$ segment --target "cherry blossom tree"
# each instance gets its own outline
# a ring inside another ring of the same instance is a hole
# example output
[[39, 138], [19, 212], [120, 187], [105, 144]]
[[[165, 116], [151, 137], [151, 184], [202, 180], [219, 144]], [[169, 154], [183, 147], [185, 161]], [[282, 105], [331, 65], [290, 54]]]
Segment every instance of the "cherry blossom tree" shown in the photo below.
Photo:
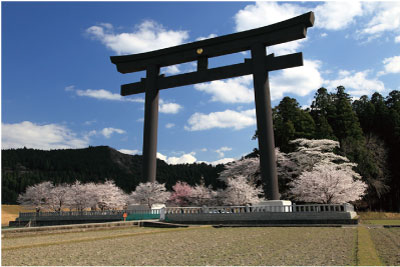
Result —
[[190, 199], [192, 195], [193, 188], [185, 182], [178, 181], [173, 187], [172, 186], [173, 191], [170, 196], [169, 201], [179, 206], [186, 206], [190, 204], [191, 203]]
[[63, 208], [69, 206], [71, 202], [71, 196], [69, 193], [70, 189], [70, 185], [66, 184], [62, 184], [54, 186], [50, 189], [47, 206], [52, 210], [57, 212], [62, 211]]
[[116, 186], [114, 181], [108, 180], [103, 183], [95, 184], [95, 200], [98, 207], [102, 210], [109, 210], [121, 208], [125, 206], [127, 201], [127, 195], [120, 188]]
[[314, 166], [313, 170], [303, 172], [298, 178], [292, 181], [289, 185], [292, 186], [290, 192], [294, 195], [295, 199], [302, 201], [309, 202], [323, 203], [327, 204], [334, 203], [343, 203], [360, 199], [366, 193], [367, 185], [361, 180], [361, 176], [352, 170], [352, 167], [356, 164], [348, 164], [342, 165], [326, 162], [321, 162]]
[[205, 205], [207, 206], [214, 205], [216, 204], [216, 200], [217, 192], [212, 190], [211, 187], [206, 187], [203, 182], [199, 185], [195, 185], [192, 189], [191, 195], [190, 200], [191, 198], [191, 203], [197, 206], [201, 206]]
[[252, 182], [248, 181], [246, 177], [242, 175], [239, 175], [226, 179], [227, 188], [221, 192], [221, 197], [224, 204], [229, 205], [238, 205], [255, 204], [261, 201], [259, 197], [263, 192], [261, 188], [256, 187]]
[[75, 183], [71, 185], [70, 189], [68, 192], [68, 196], [71, 200], [70, 203], [70, 208], [74, 208], [79, 211], [82, 211], [88, 208], [95, 208], [97, 203], [96, 198], [96, 186], [94, 183], [90, 183], [82, 184], [81, 182], [77, 181]]
[[25, 193], [19, 195], [17, 202], [21, 204], [23, 206], [30, 208], [35, 208], [36, 212], [40, 212], [43, 208], [44, 209], [48, 208], [48, 205], [50, 196], [50, 192], [54, 186], [51, 182], [47, 181], [31, 186], [27, 187]]
[[130, 194], [128, 201], [130, 203], [147, 204], [150, 209], [153, 205], [151, 204], [160, 203], [164, 203], [169, 199], [170, 195], [170, 193], [166, 191], [165, 184], [161, 184], [156, 181], [154, 183], [150, 182], [145, 183], [141, 183], [136, 187], [135, 191]]

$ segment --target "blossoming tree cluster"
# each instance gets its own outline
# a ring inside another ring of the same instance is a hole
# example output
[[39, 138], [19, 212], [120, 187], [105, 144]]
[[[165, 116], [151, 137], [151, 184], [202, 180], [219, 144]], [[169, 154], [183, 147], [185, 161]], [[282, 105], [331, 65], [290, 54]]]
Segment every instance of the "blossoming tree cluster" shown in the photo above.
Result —
[[[216, 191], [202, 183], [193, 187], [185, 182], [178, 181], [172, 188], [172, 192], [168, 192], [164, 184], [147, 182], [139, 184], [134, 191], [128, 195], [115, 185], [114, 181], [107, 181], [103, 183], [88, 183], [84, 184], [77, 181], [73, 184], [54, 185], [50, 182], [44, 182], [27, 188], [25, 193], [21, 194], [18, 199], [19, 203], [25, 206], [35, 207], [38, 212], [43, 209], [58, 211], [67, 208], [78, 210], [82, 210], [90, 208], [104, 210], [123, 208], [130, 204], [138, 204], [147, 205], [150, 209], [154, 203], [164, 203], [177, 206], [189, 206], [238, 205], [255, 204], [263, 200], [262, 182], [260, 176], [259, 161], [258, 157], [249, 157], [227, 164], [218, 179], [224, 182], [226, 186], [225, 190], [220, 189]], [[287, 187], [283, 197], [306, 202], [323, 203], [340, 203], [358, 200], [366, 193], [367, 185], [362, 180], [360, 175], [353, 170], [357, 165], [346, 158], [335, 153], [339, 146], [337, 141], [324, 139], [320, 140], [297, 139], [290, 142], [298, 147], [295, 152], [285, 154], [276, 149], [277, 166], [280, 183]]]

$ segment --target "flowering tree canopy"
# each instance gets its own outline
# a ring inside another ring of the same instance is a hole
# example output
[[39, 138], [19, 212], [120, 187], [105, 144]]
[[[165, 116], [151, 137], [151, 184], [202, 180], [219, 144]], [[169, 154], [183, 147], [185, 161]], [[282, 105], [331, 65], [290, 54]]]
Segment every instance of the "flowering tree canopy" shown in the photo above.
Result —
[[240, 175], [230, 178], [226, 178], [227, 188], [220, 193], [224, 204], [229, 205], [237, 205], [256, 204], [262, 200], [257, 196], [262, 194], [262, 189], [256, 187], [253, 183], [249, 182], [245, 176]]
[[96, 188], [95, 192], [95, 196], [97, 204], [98, 207], [102, 210], [109, 210], [114, 209], [121, 208], [126, 205], [127, 200], [127, 196], [120, 188], [115, 185], [114, 181], [108, 180], [102, 184], [96, 184], [95, 187]]
[[152, 205], [152, 204], [159, 203], [164, 203], [169, 199], [170, 195], [170, 193], [166, 191], [165, 184], [161, 184], [156, 181], [154, 183], [150, 182], [145, 183], [141, 183], [136, 187], [135, 191], [131, 193], [128, 200], [130, 203], [147, 204], [150, 209]]
[[85, 209], [89, 208], [93, 208], [97, 205], [96, 198], [96, 186], [94, 183], [90, 183], [82, 184], [81, 182], [77, 181], [73, 184], [72, 184], [69, 191], [70, 205], [71, 208], [74, 208], [79, 211], [83, 211]]
[[17, 201], [23, 206], [30, 207], [34, 207], [38, 213], [40, 211], [44, 208], [48, 208], [48, 200], [50, 196], [50, 190], [54, 187], [52, 183], [48, 181], [31, 186], [27, 187], [25, 193], [19, 195], [18, 199]]
[[321, 162], [323, 163], [318, 164], [310, 171], [305, 171], [296, 179], [289, 184], [292, 187], [290, 191], [296, 199], [307, 202], [326, 203], [324, 204], [337, 203], [341, 203], [358, 200], [364, 195], [367, 188], [366, 184], [360, 180], [360, 176], [352, 170], [350, 165], [342, 166], [331, 163]]
[[192, 204], [199, 206], [208, 205], [216, 205], [216, 203], [215, 199], [217, 195], [217, 192], [212, 190], [211, 187], [206, 187], [202, 182], [202, 184], [194, 186], [192, 190], [191, 197], [190, 197]]
[[66, 184], [62, 184], [52, 187], [48, 193], [49, 195], [47, 201], [47, 208], [54, 211], [62, 211], [63, 208], [68, 207], [70, 206], [72, 199], [71, 193], [70, 195], [69, 193], [70, 189], [70, 185]]
[[190, 198], [192, 194], [193, 188], [185, 182], [181, 182], [179, 181], [172, 187], [173, 191], [170, 196], [169, 200], [179, 206], [186, 206], [190, 204]]

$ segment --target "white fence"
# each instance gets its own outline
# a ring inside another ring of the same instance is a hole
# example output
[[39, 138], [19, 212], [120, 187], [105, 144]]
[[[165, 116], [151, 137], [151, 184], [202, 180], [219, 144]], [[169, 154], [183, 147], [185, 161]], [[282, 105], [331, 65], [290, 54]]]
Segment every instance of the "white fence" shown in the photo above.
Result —
[[237, 213], [260, 212], [347, 212], [354, 211], [354, 207], [350, 204], [347, 203], [343, 204], [314, 204], [298, 205], [294, 204], [290, 205], [276, 206], [236, 206], [202, 207], [169, 207], [162, 209], [161, 213], [170, 214], [196, 214], [205, 213], [209, 214], [216, 213], [222, 214], [223, 213]]

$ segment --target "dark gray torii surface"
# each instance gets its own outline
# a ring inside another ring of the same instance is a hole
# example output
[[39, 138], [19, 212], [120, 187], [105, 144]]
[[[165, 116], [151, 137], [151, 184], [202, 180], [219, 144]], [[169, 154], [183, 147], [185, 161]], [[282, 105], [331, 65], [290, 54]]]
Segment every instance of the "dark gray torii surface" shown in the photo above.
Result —
[[[275, 24], [259, 28], [172, 47], [144, 53], [122, 56], [111, 56], [111, 62], [115, 64], [120, 73], [129, 73], [146, 70], [146, 78], [142, 78], [140, 82], [122, 85], [121, 92], [122, 96], [141, 93], [145, 93], [145, 105], [143, 155], [143, 177], [154, 183], [156, 176], [156, 165], [158, 114], [159, 90], [245, 75], [252, 74], [254, 87], [260, 160], [261, 177], [265, 185], [265, 191], [267, 199], [275, 200], [279, 199], [272, 117], [268, 72], [270, 71], [299, 66], [303, 65], [302, 53], [297, 53], [276, 57], [272, 54], [266, 56], [266, 47], [304, 38], [306, 37], [308, 27], [312, 27], [314, 23], [314, 16], [313, 11]], [[208, 68], [208, 58], [240, 52], [248, 50], [251, 52], [251, 59], [245, 59], [244, 63], [236, 64], [215, 68]], [[197, 60], [197, 71], [171, 76], [159, 75], [160, 68], [183, 63]]]

